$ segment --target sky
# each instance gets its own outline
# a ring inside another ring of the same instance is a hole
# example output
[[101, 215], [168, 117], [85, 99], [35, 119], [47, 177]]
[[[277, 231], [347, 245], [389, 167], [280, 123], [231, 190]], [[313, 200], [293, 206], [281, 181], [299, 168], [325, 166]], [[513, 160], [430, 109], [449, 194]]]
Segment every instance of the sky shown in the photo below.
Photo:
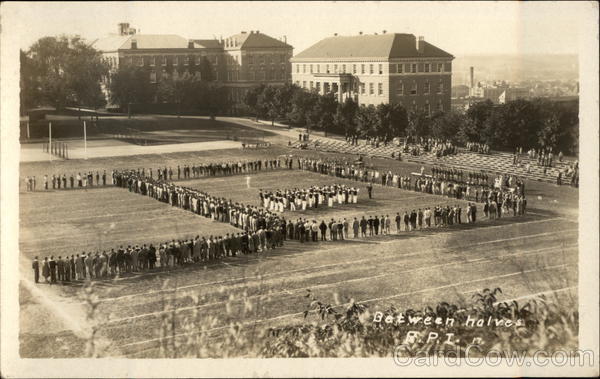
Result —
[[[118, 22], [128, 22], [143, 34], [177, 34], [187, 38], [200, 39], [232, 35], [244, 31], [257, 30], [276, 38], [286, 36], [296, 54], [320, 40], [336, 33], [340, 35], [356, 35], [360, 31], [367, 34], [384, 31], [415, 34], [458, 57], [466, 55], [519, 54], [577, 54], [579, 47], [579, 19], [592, 7], [591, 3], [548, 2], [430, 2], [171, 2], [110, 2], [4, 3], [2, 7], [3, 32], [18, 33], [19, 48], [26, 49], [40, 37], [64, 34], [77, 34], [90, 41], [117, 31]], [[5, 22], [8, 17], [11, 22], [9, 31]]]

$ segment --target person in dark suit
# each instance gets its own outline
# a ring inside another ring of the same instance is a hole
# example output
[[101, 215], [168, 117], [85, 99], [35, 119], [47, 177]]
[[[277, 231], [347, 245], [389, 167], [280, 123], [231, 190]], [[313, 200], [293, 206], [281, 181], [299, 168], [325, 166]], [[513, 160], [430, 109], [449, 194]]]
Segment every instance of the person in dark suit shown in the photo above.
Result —
[[34, 280], [36, 284], [39, 283], [39, 275], [40, 271], [39, 270], [39, 266], [38, 257], [36, 256], [33, 261], [32, 264], [32, 268], [34, 272]]
[[64, 282], [64, 264], [63, 260], [61, 256], [58, 256], [58, 258], [56, 262], [57, 266], [58, 276], [58, 280], [62, 282], [63, 280]]
[[50, 283], [56, 283], [57, 277], [57, 272], [56, 274], [57, 269], [57, 266], [56, 261], [55, 261], [53, 256], [51, 256], [49, 261], [50, 275]]
[[376, 215], [375, 218], [373, 220], [373, 227], [375, 235], [378, 235], [379, 233], [380, 220], [379, 219]]
[[361, 220], [360, 221], [361, 237], [366, 237], [366, 232], [368, 223], [364, 216], [363, 216]]
[[327, 240], [326, 236], [327, 226], [324, 220], [323, 219], [321, 223], [319, 226], [320, 231], [321, 235], [321, 239], [322, 241], [326, 241]]
[[369, 199], [372, 199], [372, 192], [373, 188], [372, 183], [369, 183], [367, 186], [367, 188]]

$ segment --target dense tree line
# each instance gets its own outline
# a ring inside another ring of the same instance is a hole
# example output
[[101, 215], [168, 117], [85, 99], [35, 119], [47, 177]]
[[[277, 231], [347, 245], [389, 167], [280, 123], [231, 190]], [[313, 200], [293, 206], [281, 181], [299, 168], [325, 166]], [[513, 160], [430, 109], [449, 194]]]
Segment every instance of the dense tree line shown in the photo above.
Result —
[[490, 101], [475, 103], [465, 112], [452, 111], [435, 113], [430, 115], [422, 111], [407, 112], [400, 104], [360, 105], [350, 98], [339, 104], [336, 95], [332, 93], [322, 95], [314, 91], [307, 91], [293, 84], [287, 84], [279, 87], [263, 85], [251, 89], [246, 95], [244, 102], [249, 112], [257, 118], [266, 119], [271, 121], [280, 120], [295, 126], [317, 129], [322, 131], [362, 137], [378, 137], [389, 140], [395, 137], [405, 137], [414, 141], [430, 137], [451, 141], [456, 144], [463, 145], [469, 142], [485, 143], [494, 149], [511, 150], [518, 146], [525, 149], [551, 146], [556, 151], [562, 151], [566, 153], [576, 153], [578, 144], [578, 102], [558, 102], [541, 98], [529, 100], [520, 99], [503, 104], [494, 104]]
[[67, 106], [85, 106], [93, 108], [98, 108], [105, 105], [106, 101], [101, 89], [101, 83], [108, 73], [108, 67], [102, 60], [101, 54], [79, 37], [59, 36], [61, 37], [44, 37], [35, 42], [27, 51], [20, 51], [20, 84], [21, 90], [20, 97], [21, 113], [30, 108], [41, 106], [52, 106], [59, 110]]

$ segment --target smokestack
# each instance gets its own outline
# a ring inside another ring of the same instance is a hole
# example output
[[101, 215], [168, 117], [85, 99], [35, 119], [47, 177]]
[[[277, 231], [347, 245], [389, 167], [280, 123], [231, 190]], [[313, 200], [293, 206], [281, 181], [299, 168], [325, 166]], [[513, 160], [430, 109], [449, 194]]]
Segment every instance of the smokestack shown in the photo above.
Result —
[[283, 37], [284, 43], [288, 44], [287, 43], [287, 37], [285, 34]]
[[470, 68], [470, 87], [471, 89], [474, 88], [474, 68], [472, 65]]
[[418, 53], [423, 53], [424, 47], [424, 37], [422, 36], [418, 36], [418, 37], [416, 40], [416, 49]]
[[362, 35], [364, 33], [361, 31], [359, 31], [359, 35]]
[[129, 34], [129, 25], [131, 24], [123, 22], [118, 24], [118, 34], [122, 36], [125, 35]]

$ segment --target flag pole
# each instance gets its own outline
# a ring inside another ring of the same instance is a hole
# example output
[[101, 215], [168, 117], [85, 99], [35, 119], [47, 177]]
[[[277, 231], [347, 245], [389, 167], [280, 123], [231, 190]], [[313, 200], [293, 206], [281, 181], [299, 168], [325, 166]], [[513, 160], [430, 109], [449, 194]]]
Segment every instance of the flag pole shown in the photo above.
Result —
[[51, 126], [51, 122], [49, 122], [49, 145], [50, 161], [52, 161], [52, 139]]

